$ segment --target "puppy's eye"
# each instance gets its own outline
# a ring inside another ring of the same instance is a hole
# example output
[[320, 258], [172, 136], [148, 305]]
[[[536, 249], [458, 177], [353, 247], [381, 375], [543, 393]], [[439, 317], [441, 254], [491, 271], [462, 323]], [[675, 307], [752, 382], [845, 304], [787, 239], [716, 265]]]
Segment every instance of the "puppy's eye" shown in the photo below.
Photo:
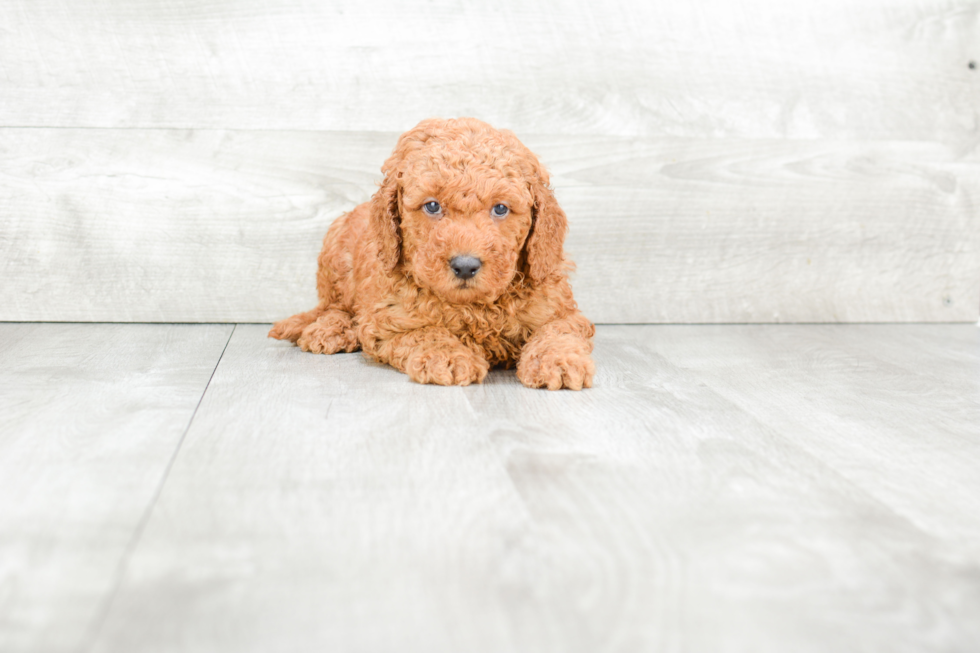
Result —
[[441, 205], [436, 201], [432, 200], [423, 204], [423, 208], [426, 213], [433, 216], [440, 214], [442, 210]]
[[496, 204], [492, 209], [492, 215], [497, 218], [502, 218], [506, 216], [510, 211], [506, 205], [502, 204]]

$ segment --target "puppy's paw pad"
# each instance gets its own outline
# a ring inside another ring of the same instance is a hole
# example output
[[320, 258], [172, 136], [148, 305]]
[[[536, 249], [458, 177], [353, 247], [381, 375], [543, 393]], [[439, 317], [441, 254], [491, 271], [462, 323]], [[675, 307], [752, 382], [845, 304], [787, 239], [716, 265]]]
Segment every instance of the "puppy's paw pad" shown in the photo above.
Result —
[[564, 354], [549, 352], [539, 354], [531, 354], [523, 356], [518, 364], [517, 377], [525, 386], [533, 388], [546, 388], [550, 390], [557, 390], [564, 388], [575, 390], [592, 387], [595, 368], [593, 361], [588, 355], [573, 353]]
[[443, 385], [459, 385], [463, 386], [482, 382], [488, 372], [489, 364], [469, 350], [464, 348], [449, 350], [438, 349], [421, 352], [411, 357], [408, 362], [406, 372], [415, 382]]

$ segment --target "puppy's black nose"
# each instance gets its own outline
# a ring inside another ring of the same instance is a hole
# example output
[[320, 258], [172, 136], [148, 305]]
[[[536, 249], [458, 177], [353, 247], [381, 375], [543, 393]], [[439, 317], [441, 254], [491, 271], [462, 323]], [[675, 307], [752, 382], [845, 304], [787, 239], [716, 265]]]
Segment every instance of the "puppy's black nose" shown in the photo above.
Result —
[[480, 260], [472, 256], [455, 256], [450, 261], [450, 266], [456, 277], [464, 280], [469, 279], [476, 275], [482, 264]]

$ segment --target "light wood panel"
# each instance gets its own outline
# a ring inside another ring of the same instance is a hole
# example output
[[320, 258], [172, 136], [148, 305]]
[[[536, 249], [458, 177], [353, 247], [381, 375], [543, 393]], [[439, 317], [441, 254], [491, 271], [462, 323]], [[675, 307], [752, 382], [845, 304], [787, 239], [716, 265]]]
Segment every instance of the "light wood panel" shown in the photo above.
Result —
[[[557, 193], [572, 222], [567, 247], [579, 266], [573, 280], [578, 302], [596, 322], [721, 322], [976, 321], [980, 312], [980, 221], [974, 208], [980, 188], [980, 169], [973, 154], [935, 143], [852, 141], [721, 140], [521, 135], [551, 168]], [[397, 134], [148, 130], [4, 129], [0, 131], [0, 274], [0, 320], [199, 321], [272, 321], [315, 305], [315, 262], [323, 234], [334, 217], [370, 197]]]
[[[980, 559], [980, 521], [960, 517], [980, 510], [980, 475], [976, 474], [980, 451], [980, 327], [903, 325], [899, 326], [829, 325], [796, 330], [761, 326], [706, 330], [703, 344], [690, 329], [655, 331], [659, 350], [669, 357], [683, 359], [689, 369], [731, 402], [781, 432], [793, 431], [801, 447], [891, 508], [900, 517], [949, 547], [954, 564]], [[811, 417], [801, 422], [801, 413]]]
[[980, 103], [976, 3], [972, 0], [830, 0], [700, 0], [689, 2], [538, 0], [509, 5], [440, 0], [436, 3], [179, 0], [168, 2], [9, 0], [0, 8], [0, 320], [171, 321], [270, 321], [313, 305], [313, 265], [322, 234], [333, 218], [368, 197], [396, 134], [428, 116], [474, 115], [519, 132], [553, 168], [560, 197], [574, 220], [568, 247], [580, 265], [575, 289], [585, 311], [598, 322], [749, 322], [974, 321], [980, 316], [980, 229], [977, 224], [976, 106]]
[[232, 331], [232, 326], [1, 324], [0, 329], [0, 573], [0, 648], [4, 653], [80, 651], [92, 635], [117, 582], [122, 561], [163, 480], [163, 476]]
[[428, 116], [474, 115], [526, 133], [605, 134], [689, 137], [919, 139], [964, 142], [974, 138], [978, 73], [967, 62], [980, 58], [976, 38], [977, 5], [971, 0], [830, 0], [700, 0], [696, 2], [595, 2], [556, 0], [514, 3], [361, 1], [338, 3], [199, 0], [137, 1], [6, 0], [0, 7], [0, 126], [148, 127], [402, 131]]
[[403, 375], [356, 355], [314, 356], [266, 338], [264, 325], [237, 327], [135, 552], [93, 650], [98, 651], [262, 651], [266, 650], [463, 651], [936, 651], [971, 650], [980, 640], [980, 526], [977, 479], [966, 474], [980, 463], [974, 430], [980, 421], [980, 332], [973, 326], [600, 327], [596, 338], [597, 387], [581, 393], [526, 390], [509, 371], [494, 371], [481, 387], [443, 388], [414, 385]]

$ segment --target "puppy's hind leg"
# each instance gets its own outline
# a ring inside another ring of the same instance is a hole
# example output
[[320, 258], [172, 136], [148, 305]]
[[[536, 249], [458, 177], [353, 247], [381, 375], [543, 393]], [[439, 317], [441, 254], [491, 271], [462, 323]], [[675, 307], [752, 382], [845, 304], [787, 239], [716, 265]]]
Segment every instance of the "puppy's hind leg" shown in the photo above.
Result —
[[328, 310], [322, 307], [318, 307], [310, 311], [298, 314], [283, 320], [276, 322], [268, 333], [268, 337], [283, 340], [287, 340], [295, 343], [300, 337], [307, 326], [314, 322]]
[[356, 214], [367, 218], [367, 204], [337, 218], [328, 229], [318, 261], [317, 282], [318, 306], [313, 310], [296, 315], [276, 323], [269, 332], [269, 337], [291, 341], [298, 344], [303, 350], [318, 353], [334, 353], [338, 351], [354, 351], [359, 347], [352, 324], [352, 317], [345, 309], [350, 307], [353, 295], [351, 221]]
[[327, 309], [316, 320], [305, 327], [296, 342], [302, 350], [314, 353], [328, 354], [357, 351], [360, 347], [351, 315], [345, 311], [337, 309]]

